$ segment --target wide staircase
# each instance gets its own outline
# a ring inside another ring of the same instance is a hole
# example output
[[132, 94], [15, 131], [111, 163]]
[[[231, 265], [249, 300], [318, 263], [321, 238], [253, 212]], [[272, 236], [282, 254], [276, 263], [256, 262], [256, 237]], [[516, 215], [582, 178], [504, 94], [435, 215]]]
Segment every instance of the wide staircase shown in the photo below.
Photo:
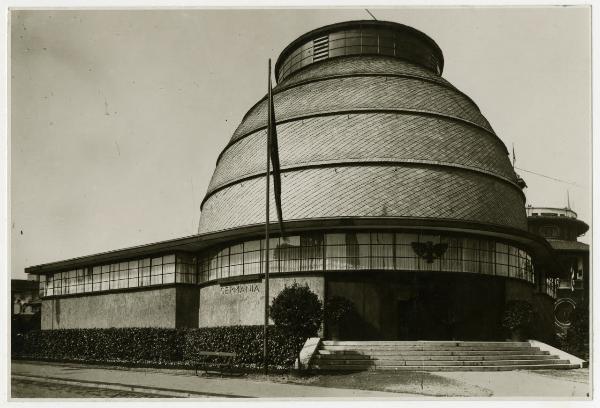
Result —
[[466, 341], [331, 341], [324, 340], [319, 346], [311, 361], [311, 368], [318, 370], [345, 371], [378, 370], [437, 371], [494, 371], [524, 369], [569, 369], [580, 367], [567, 360], [563, 360], [547, 351], [543, 351], [527, 342], [488, 342]]

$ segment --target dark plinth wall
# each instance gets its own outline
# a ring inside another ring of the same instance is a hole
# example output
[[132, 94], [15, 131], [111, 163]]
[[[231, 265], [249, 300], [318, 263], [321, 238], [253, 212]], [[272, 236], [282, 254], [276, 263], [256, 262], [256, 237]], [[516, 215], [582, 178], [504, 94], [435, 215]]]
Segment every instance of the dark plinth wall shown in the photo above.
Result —
[[[338, 274], [329, 275], [327, 281], [327, 297], [340, 296], [350, 299], [357, 308], [357, 316], [339, 333], [344, 339], [371, 340], [504, 340], [506, 336], [501, 327], [501, 319], [505, 302], [513, 299], [534, 300], [534, 285], [510, 279], [496, 277], [446, 273], [433, 273], [429, 274], [409, 273], [402, 274], [384, 273], [367, 274], [361, 273]], [[542, 305], [551, 313], [551, 300], [549, 305]]]

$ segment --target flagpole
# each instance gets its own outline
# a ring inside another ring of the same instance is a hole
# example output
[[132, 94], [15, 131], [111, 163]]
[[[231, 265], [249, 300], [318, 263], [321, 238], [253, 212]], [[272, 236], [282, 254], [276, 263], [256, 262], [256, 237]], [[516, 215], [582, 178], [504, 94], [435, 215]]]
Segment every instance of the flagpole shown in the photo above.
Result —
[[[271, 109], [268, 109], [267, 145], [266, 154], [267, 158], [266, 165], [266, 209], [265, 232], [265, 263], [264, 286], [264, 316], [263, 339], [263, 354], [264, 372], [266, 376], [268, 373], [268, 362], [267, 331], [269, 316], [269, 237], [270, 187], [270, 178], [271, 156], [270, 152], [271, 148], [271, 140], [270, 129], [272, 121], [271, 114]], [[271, 85], [271, 59], [269, 59], [268, 68], [268, 102], [270, 106], [272, 96]]]

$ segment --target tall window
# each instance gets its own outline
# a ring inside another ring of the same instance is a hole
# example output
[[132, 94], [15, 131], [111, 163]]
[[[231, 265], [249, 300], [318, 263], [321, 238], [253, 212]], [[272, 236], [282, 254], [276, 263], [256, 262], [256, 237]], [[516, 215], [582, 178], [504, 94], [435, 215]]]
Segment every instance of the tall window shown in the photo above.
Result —
[[346, 237], [344, 233], [325, 234], [325, 242], [326, 270], [341, 270], [345, 269], [346, 247]]
[[371, 258], [372, 262], [371, 269], [394, 269], [394, 233], [371, 233]]
[[441, 260], [441, 270], [445, 271], [456, 272], [461, 272], [463, 267], [463, 246], [462, 248], [463, 241], [461, 238], [449, 236], [447, 237], [441, 237], [441, 243], [447, 245], [447, 248]]
[[463, 266], [465, 272], [476, 273], [480, 273], [479, 264], [479, 257], [480, 251], [479, 244], [479, 240], [476, 239], [466, 238], [462, 249], [463, 255]]
[[305, 234], [300, 237], [301, 246], [302, 270], [308, 271], [323, 270], [323, 234]]
[[301, 248], [300, 236], [293, 236], [285, 239], [281, 239], [274, 251], [275, 257], [279, 262], [280, 272], [292, 272], [301, 270], [302, 251]]
[[508, 267], [509, 261], [508, 248], [507, 244], [496, 242], [496, 275], [503, 276], [508, 276]]
[[396, 233], [396, 258], [397, 256], [396, 268], [400, 270], [417, 270], [418, 266], [418, 258], [415, 253], [411, 243], [419, 241], [419, 235], [412, 233]]
[[243, 271], [244, 267], [243, 262], [243, 244], [239, 244], [230, 247], [229, 254], [229, 262], [230, 266], [229, 271], [229, 276], [232, 277], [236, 276], [243, 275]]
[[244, 262], [244, 274], [250, 275], [255, 274], [260, 274], [262, 270], [261, 245], [261, 241], [257, 240], [252, 241], [244, 242], [244, 252], [243, 256]]

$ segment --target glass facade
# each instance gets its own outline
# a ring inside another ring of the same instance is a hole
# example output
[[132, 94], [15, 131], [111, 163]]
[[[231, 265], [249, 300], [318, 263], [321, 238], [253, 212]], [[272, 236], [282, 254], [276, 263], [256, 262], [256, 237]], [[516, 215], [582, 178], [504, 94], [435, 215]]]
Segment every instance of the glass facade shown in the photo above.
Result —
[[64, 295], [140, 287], [176, 283], [197, 283], [196, 258], [189, 255], [177, 255], [172, 254], [167, 255], [89, 267], [57, 273], [40, 277], [40, 296]]
[[303, 67], [318, 61], [339, 56], [368, 54], [402, 57], [426, 66], [439, 74], [441, 73], [440, 61], [438, 61], [428, 46], [424, 46], [425, 42], [417, 37], [402, 35], [390, 29], [363, 28], [338, 31], [309, 41], [295, 49], [282, 63], [279, 73], [278, 81]]
[[[285, 239], [275, 238], [270, 239], [270, 273], [317, 271], [389, 270], [457, 272], [495, 275], [520, 279], [534, 283], [534, 274], [531, 257], [521, 249], [508, 244], [485, 239], [413, 233], [363, 232], [343, 232], [345, 233], [306, 234], [289, 237]], [[207, 252], [200, 259], [199, 283], [236, 276], [263, 273], [265, 244], [265, 240], [255, 240]], [[417, 254], [414, 248], [417, 243], [442, 249], [440, 255], [429, 260]]]
[[[321, 271], [345, 271], [376, 270], [454, 272], [501, 276], [519, 279], [535, 283], [535, 278], [531, 257], [523, 250], [507, 243], [482, 238], [412, 232], [336, 232], [332, 233], [307, 233], [283, 238], [270, 238], [270, 274]], [[178, 283], [195, 284], [239, 276], [260, 274], [264, 272], [265, 239], [248, 241], [205, 251], [198, 258], [190, 254], [172, 254], [94, 266], [47, 275], [40, 279], [40, 296], [65, 295]], [[555, 297], [559, 281], [542, 281], [543, 292]]]

